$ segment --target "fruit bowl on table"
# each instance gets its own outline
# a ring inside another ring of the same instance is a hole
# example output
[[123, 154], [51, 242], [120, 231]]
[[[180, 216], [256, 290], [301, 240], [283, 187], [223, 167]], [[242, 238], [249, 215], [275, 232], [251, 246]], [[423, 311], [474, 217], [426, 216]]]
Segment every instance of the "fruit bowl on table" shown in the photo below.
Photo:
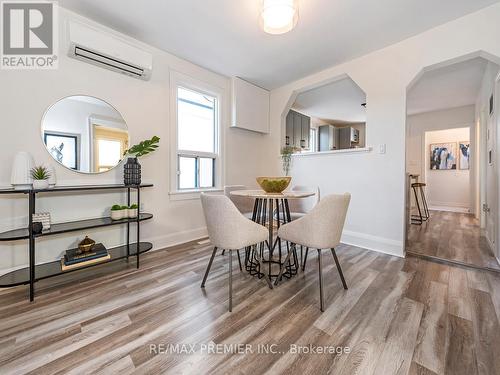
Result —
[[283, 177], [256, 177], [257, 182], [262, 189], [267, 193], [274, 194], [279, 194], [283, 192], [289, 185], [292, 177], [287, 176]]

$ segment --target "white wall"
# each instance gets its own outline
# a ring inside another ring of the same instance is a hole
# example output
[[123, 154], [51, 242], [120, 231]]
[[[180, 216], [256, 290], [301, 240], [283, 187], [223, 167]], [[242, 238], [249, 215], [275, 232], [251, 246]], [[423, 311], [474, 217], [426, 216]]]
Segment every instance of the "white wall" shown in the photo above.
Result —
[[425, 132], [425, 144], [423, 152], [424, 158], [424, 180], [427, 184], [426, 189], [428, 204], [430, 209], [443, 210], [459, 212], [471, 212], [471, 187], [470, 170], [460, 170], [458, 156], [457, 157], [457, 170], [431, 170], [427, 167], [430, 165], [430, 145], [438, 143], [455, 143], [457, 152], [460, 152], [458, 147], [459, 143], [465, 141], [469, 142], [471, 128], [457, 128], [444, 130]]
[[[497, 80], [500, 70], [498, 65], [489, 63], [486, 69], [481, 87], [476, 104], [476, 121], [478, 129], [478, 135], [482, 146], [480, 156], [479, 172], [476, 183], [481, 186], [480, 199], [477, 203], [482, 207], [484, 204], [488, 203], [491, 211], [490, 213], [492, 218], [496, 218], [496, 223], [491, 224], [496, 226], [496, 231], [493, 227], [486, 228], [486, 214], [482, 209], [480, 212], [480, 220], [481, 226], [485, 231], [488, 242], [497, 258], [500, 262], [500, 232], [498, 218], [500, 199], [500, 185], [498, 181], [500, 160], [498, 149], [500, 142], [500, 131], [498, 131], [498, 108], [500, 108], [500, 85]], [[496, 129], [494, 136], [493, 149], [493, 165], [497, 165], [495, 180], [497, 181], [488, 186], [488, 182], [486, 178], [486, 172], [488, 164], [487, 156], [488, 152], [487, 141], [488, 122], [492, 122], [493, 129]], [[489, 109], [489, 101], [492, 94], [494, 94], [495, 108], [493, 116], [490, 116]], [[490, 197], [486, 203], [486, 195]], [[496, 235], [496, 242], [494, 237]]]
[[[407, 150], [406, 159], [407, 173], [420, 174], [420, 180], [427, 183], [427, 197], [433, 208], [462, 212], [475, 212], [475, 182], [472, 177], [476, 169], [474, 164], [475, 158], [475, 105], [471, 105], [437, 111], [421, 113], [407, 117]], [[471, 170], [429, 171], [429, 145], [433, 143], [466, 141], [471, 139]], [[446, 193], [438, 187], [447, 186]], [[427, 140], [425, 134], [428, 134]]]
[[[347, 191], [353, 193], [343, 241], [380, 251], [402, 256], [404, 252], [405, 172], [405, 145], [406, 91], [412, 81], [423, 69], [446, 61], [453, 62], [464, 56], [478, 56], [480, 51], [500, 57], [500, 3], [485, 9], [432, 29], [391, 46], [309, 76], [272, 91], [271, 96], [271, 122], [274, 151], [278, 153], [284, 131], [284, 115], [298, 93], [349, 76], [367, 93], [367, 110], [366, 141], [368, 146], [374, 146], [374, 151], [367, 153], [314, 155], [307, 157], [296, 157], [292, 173], [295, 183], [321, 186], [322, 195]], [[386, 154], [378, 153], [379, 145], [386, 145]]]
[[[132, 144], [157, 134], [162, 139], [158, 151], [141, 159], [143, 175], [143, 181], [155, 183], [154, 188], [144, 190], [142, 197], [145, 211], [153, 213], [155, 217], [152, 221], [144, 223], [141, 231], [142, 239], [153, 241], [155, 248], [198, 238], [206, 233], [205, 224], [199, 199], [174, 201], [169, 196], [169, 132], [171, 125], [169, 103], [170, 96], [169, 79], [170, 71], [174, 70], [224, 89], [223, 133], [226, 183], [255, 184], [254, 176], [265, 174], [269, 164], [270, 137], [238, 129], [229, 129], [229, 114], [230, 80], [186, 61], [126, 37], [122, 37], [152, 53], [154, 57], [153, 75], [150, 81], [142, 81], [66, 57], [65, 21], [74, 18], [93, 23], [62, 8], [60, 14], [60, 38], [59, 69], [52, 71], [16, 71], [0, 70], [0, 106], [2, 134], [1, 143], [0, 186], [10, 186], [11, 163], [17, 151], [30, 151], [38, 163], [50, 163], [55, 166], [59, 184], [80, 184], [118, 183], [123, 181], [122, 166], [101, 175], [86, 175], [69, 171], [52, 160], [41, 141], [40, 132], [40, 121], [46, 109], [58, 100], [69, 95], [88, 95], [100, 98], [114, 106], [127, 122]], [[94, 193], [87, 195], [66, 194], [62, 195], [41, 196], [38, 202], [37, 211], [50, 211], [54, 222], [102, 216], [113, 203], [126, 203], [124, 193]], [[27, 224], [27, 198], [22, 196], [2, 196], [0, 200], [0, 232]], [[58, 259], [62, 252], [77, 242], [86, 233], [76, 233], [66, 235], [46, 237], [38, 241], [36, 262], [45, 262]], [[0, 274], [9, 269], [24, 266], [27, 262], [27, 242], [0, 243]], [[104, 242], [108, 247], [124, 243], [124, 228], [114, 227], [87, 232], [96, 240]]]
[[484, 228], [485, 224], [485, 213], [480, 209], [485, 202], [486, 188], [486, 178], [487, 152], [486, 140], [487, 134], [487, 122], [489, 119], [489, 103], [490, 97], [494, 91], [495, 81], [500, 69], [497, 64], [489, 63], [486, 68], [483, 80], [475, 106], [475, 119], [477, 130], [477, 137], [480, 143], [479, 152], [479, 156], [476, 162], [476, 168], [478, 172], [475, 176], [475, 185], [480, 193], [476, 199], [481, 227]]

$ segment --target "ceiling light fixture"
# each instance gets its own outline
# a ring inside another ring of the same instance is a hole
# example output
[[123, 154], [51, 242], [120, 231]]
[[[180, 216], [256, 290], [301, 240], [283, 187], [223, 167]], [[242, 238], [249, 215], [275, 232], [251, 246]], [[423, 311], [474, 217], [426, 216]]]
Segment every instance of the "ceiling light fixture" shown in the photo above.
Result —
[[298, 0], [262, 0], [261, 20], [262, 26], [265, 32], [271, 34], [282, 34], [291, 31], [296, 25], [298, 21]]

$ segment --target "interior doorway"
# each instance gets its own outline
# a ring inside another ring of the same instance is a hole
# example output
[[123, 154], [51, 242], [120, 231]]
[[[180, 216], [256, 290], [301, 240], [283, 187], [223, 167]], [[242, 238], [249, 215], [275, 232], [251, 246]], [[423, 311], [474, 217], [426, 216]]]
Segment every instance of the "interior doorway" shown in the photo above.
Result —
[[408, 179], [407, 212], [408, 219], [406, 249], [407, 254], [478, 268], [500, 272], [500, 266], [497, 245], [498, 210], [497, 133], [497, 118], [495, 109], [497, 77], [499, 73], [499, 66], [481, 57], [477, 57], [427, 70], [408, 88], [407, 104], [406, 170]]

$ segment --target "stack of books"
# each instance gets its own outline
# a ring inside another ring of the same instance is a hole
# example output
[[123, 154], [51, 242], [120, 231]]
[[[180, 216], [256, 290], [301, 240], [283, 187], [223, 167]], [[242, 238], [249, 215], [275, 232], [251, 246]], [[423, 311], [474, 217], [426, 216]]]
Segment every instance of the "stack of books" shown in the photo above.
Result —
[[63, 271], [67, 271], [79, 268], [106, 261], [110, 259], [110, 255], [102, 243], [93, 245], [90, 251], [81, 253], [78, 249], [73, 249], [67, 250], [64, 256], [61, 260], [61, 266]]

